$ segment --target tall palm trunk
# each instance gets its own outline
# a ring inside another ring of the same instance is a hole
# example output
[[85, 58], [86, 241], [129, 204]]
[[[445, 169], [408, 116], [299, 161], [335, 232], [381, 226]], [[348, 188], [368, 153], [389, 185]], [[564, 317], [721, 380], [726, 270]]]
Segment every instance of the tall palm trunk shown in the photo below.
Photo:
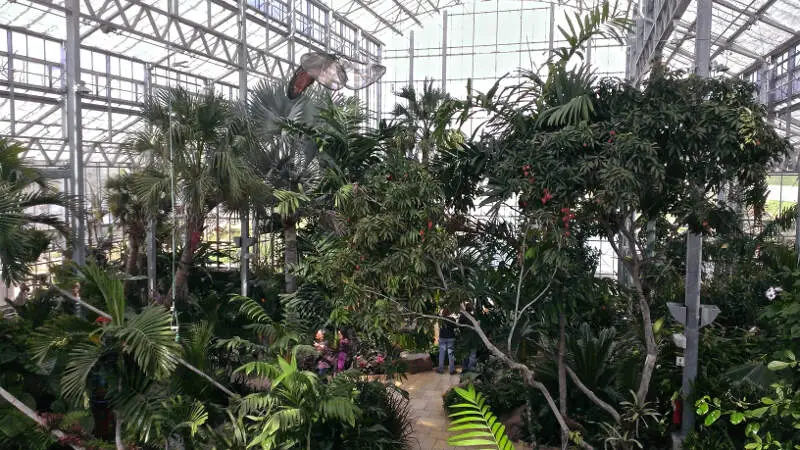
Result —
[[191, 268], [193, 257], [198, 248], [200, 243], [205, 221], [205, 216], [201, 213], [190, 213], [187, 218], [184, 240], [184, 247], [180, 257], [175, 275], [173, 286], [170, 290], [165, 301], [166, 304], [170, 304], [174, 288], [175, 298], [185, 298], [188, 294], [188, 279]]
[[296, 277], [291, 271], [298, 262], [297, 237], [296, 219], [293, 217], [283, 219], [284, 239], [285, 248], [284, 250], [285, 278], [286, 292], [291, 293], [297, 291], [297, 281]]
[[[138, 275], [139, 271], [140, 245], [144, 239], [144, 235], [142, 233], [130, 231], [128, 234], [128, 252], [125, 267], [125, 271], [126, 275], [131, 276]], [[124, 289], [126, 294], [130, 295], [133, 286], [131, 280], [126, 280]]]

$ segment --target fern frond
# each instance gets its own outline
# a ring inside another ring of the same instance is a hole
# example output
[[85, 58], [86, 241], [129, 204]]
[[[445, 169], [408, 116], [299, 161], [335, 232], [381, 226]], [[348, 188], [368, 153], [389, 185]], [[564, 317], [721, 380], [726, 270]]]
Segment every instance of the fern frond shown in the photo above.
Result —
[[448, 444], [455, 447], [494, 446], [501, 450], [513, 450], [514, 446], [505, 433], [505, 427], [490, 410], [482, 394], [477, 393], [473, 385], [469, 385], [467, 389], [454, 387], [457, 394], [467, 402], [450, 406], [457, 411], [449, 415], [452, 421], [448, 431], [454, 432], [460, 433], [448, 439]]

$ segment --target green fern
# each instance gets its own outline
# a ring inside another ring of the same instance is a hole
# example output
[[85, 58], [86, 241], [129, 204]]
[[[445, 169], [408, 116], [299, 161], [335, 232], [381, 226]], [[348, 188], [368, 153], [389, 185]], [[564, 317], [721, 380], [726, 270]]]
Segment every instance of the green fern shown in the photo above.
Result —
[[484, 448], [497, 448], [501, 450], [513, 450], [514, 446], [505, 433], [505, 427], [490, 410], [482, 394], [477, 393], [473, 385], [469, 385], [467, 389], [454, 387], [455, 392], [467, 402], [450, 406], [457, 411], [448, 415], [452, 420], [448, 431], [460, 433], [447, 439], [449, 445], [459, 447], [469, 447], [480, 446]]

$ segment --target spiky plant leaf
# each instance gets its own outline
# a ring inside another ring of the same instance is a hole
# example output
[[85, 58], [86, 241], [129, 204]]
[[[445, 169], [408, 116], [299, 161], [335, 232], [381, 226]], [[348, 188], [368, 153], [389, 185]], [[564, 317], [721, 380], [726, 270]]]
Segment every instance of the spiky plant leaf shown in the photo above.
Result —
[[117, 333], [117, 337], [124, 341], [124, 351], [131, 354], [136, 362], [143, 372], [157, 379], [162, 379], [174, 372], [178, 363], [177, 359], [180, 355], [181, 346], [175, 341], [175, 335], [171, 329], [171, 315], [161, 307], [152, 306], [144, 309], [125, 324]]
[[474, 386], [470, 384], [467, 388], [454, 387], [455, 392], [466, 401], [450, 407], [457, 410], [450, 414], [450, 418], [454, 419], [448, 429], [451, 432], [459, 433], [447, 439], [450, 446], [465, 447], [480, 446], [484, 448], [496, 448], [502, 450], [511, 450], [515, 449], [505, 432], [505, 428], [485, 403], [485, 398], [475, 390]]

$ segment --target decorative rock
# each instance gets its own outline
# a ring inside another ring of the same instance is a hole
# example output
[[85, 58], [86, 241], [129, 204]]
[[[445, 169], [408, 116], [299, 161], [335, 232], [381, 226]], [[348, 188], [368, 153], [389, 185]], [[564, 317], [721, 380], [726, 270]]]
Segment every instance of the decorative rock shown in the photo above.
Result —
[[407, 364], [408, 372], [412, 374], [420, 372], [432, 370], [433, 364], [430, 355], [427, 353], [412, 353], [402, 352], [400, 355], [401, 360]]

